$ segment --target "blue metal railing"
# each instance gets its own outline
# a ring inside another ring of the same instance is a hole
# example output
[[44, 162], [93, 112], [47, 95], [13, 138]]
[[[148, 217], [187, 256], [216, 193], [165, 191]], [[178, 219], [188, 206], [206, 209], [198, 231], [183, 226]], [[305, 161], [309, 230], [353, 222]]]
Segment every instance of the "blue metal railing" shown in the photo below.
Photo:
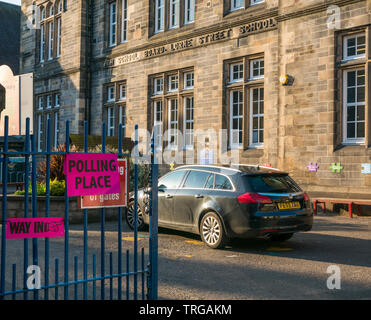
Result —
[[[36, 218], [41, 214], [37, 200], [37, 159], [44, 156], [46, 163], [45, 182], [46, 186], [45, 205], [45, 217], [50, 217], [50, 163], [53, 155], [65, 155], [70, 152], [69, 129], [69, 121], [66, 121], [66, 127], [65, 152], [53, 151], [51, 147], [51, 121], [47, 119], [46, 146], [46, 151], [40, 153], [36, 149], [35, 136], [30, 134], [30, 120], [26, 119], [26, 129], [24, 151], [16, 152], [8, 150], [9, 143], [8, 136], [8, 117], [5, 117], [4, 136], [4, 145], [1, 153], [2, 177], [2, 211], [1, 244], [0, 279], [0, 299], [29, 299], [31, 293], [34, 300], [41, 299], [48, 300], [52, 298], [50, 290], [54, 289], [54, 299], [60, 299], [60, 288], [63, 288], [63, 300], [74, 299], [97, 299], [97, 282], [100, 282], [100, 299], [142, 299], [157, 299], [157, 212], [150, 212], [150, 225], [149, 248], [146, 265], [145, 247], [140, 248], [140, 255], [138, 255], [138, 226], [137, 222], [138, 194], [138, 162], [134, 161], [134, 243], [131, 251], [129, 247], [123, 253], [123, 226], [122, 221], [127, 209], [121, 207], [117, 208], [117, 261], [116, 272], [114, 266], [114, 253], [111, 249], [106, 255], [106, 213], [104, 208], [100, 208], [100, 274], [97, 273], [97, 252], [93, 253], [89, 260], [88, 225], [89, 209], [82, 210], [83, 217], [82, 246], [79, 250], [82, 254], [82, 260], [76, 254], [70, 262], [71, 253], [69, 215], [69, 200], [67, 196], [67, 185], [64, 196], [65, 204], [64, 215], [65, 233], [62, 251], [59, 247], [57, 252], [51, 250], [52, 240], [48, 238], [42, 239], [23, 239], [23, 260], [22, 281], [17, 281], [17, 264], [13, 261], [18, 259], [11, 245], [7, 253], [7, 241], [15, 241], [6, 239], [8, 166], [10, 156], [24, 157], [24, 176], [31, 178], [24, 181], [24, 217], [29, 219], [29, 203], [31, 199], [31, 217]], [[32, 265], [39, 266], [42, 261], [38, 258], [42, 250], [44, 256], [42, 285], [37, 289], [29, 289], [27, 284], [28, 278], [27, 270], [29, 266], [30, 242], [32, 247]], [[122, 146], [122, 127], [120, 123], [118, 133], [118, 158], [131, 157], [131, 154], [123, 153]], [[152, 190], [157, 190], [157, 163], [151, 162], [151, 176]], [[84, 153], [88, 153], [88, 123], [84, 122]], [[106, 153], [106, 123], [102, 125], [102, 153]], [[157, 208], [157, 194], [151, 196], [152, 207]], [[138, 146], [138, 126], [135, 126], [135, 136], [134, 147]], [[51, 262], [54, 258], [54, 266], [54, 283], [51, 277]], [[54, 256], [63, 253], [63, 271], [60, 264], [61, 257]], [[114, 284], [117, 280], [117, 295], [114, 294]], [[123, 259], [126, 259], [126, 270], [123, 271]], [[91, 262], [91, 274], [89, 277], [89, 261]], [[30, 198], [29, 189], [30, 182], [32, 193]], [[108, 256], [108, 270], [106, 270], [106, 260]], [[126, 277], [126, 286], [122, 283]], [[6, 283], [6, 279], [11, 279], [10, 283]], [[89, 285], [91, 285], [91, 291], [89, 296]], [[126, 295], [122, 293], [125, 286]], [[38, 245], [44, 243], [43, 248]], [[11, 272], [10, 278], [7, 272]], [[16, 287], [21, 284], [22, 288]]]

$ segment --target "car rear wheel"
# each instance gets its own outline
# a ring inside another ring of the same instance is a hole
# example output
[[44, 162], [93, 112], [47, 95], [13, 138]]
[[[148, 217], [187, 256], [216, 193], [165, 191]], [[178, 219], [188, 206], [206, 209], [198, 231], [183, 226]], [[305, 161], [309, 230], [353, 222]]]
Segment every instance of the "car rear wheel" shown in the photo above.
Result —
[[289, 240], [294, 234], [295, 233], [285, 233], [287, 234], [282, 234], [272, 235], [270, 238], [271, 241], [274, 241], [281, 242]]
[[215, 249], [224, 247], [226, 239], [225, 233], [220, 219], [215, 213], [209, 211], [202, 219], [200, 227], [200, 232], [202, 240], [208, 247]]
[[[130, 200], [127, 208], [126, 221], [130, 229], [134, 230], [134, 223], [135, 219], [134, 208], [134, 200]], [[146, 227], [143, 218], [143, 214], [139, 205], [137, 207], [137, 227], [138, 231], [142, 231], [145, 230]]]

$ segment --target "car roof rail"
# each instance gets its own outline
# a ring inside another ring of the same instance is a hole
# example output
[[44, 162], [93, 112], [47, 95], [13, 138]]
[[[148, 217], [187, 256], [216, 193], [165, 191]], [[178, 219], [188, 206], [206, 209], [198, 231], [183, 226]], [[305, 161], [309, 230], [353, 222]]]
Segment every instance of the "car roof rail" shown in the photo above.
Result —
[[281, 170], [277, 168], [274, 168], [261, 165], [242, 164], [231, 164], [231, 166], [235, 166], [238, 167], [242, 166], [247, 167], [252, 167], [257, 168], [258, 171], [260, 168], [265, 169], [276, 171], [282, 172], [281, 171]]

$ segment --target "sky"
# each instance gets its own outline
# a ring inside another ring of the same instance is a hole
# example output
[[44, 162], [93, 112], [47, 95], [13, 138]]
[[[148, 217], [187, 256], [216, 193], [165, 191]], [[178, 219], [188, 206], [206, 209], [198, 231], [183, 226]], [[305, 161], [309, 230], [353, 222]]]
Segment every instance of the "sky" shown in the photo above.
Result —
[[4, 2], [18, 5], [21, 5], [21, 0], [0, 0], [0, 2]]

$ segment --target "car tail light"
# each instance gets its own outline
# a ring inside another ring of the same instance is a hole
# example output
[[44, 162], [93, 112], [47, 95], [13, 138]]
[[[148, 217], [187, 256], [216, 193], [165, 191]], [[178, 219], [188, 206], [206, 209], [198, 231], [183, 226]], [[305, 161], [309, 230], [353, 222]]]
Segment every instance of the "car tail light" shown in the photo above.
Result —
[[304, 193], [304, 201], [310, 201], [310, 198], [308, 194], [306, 193]]
[[238, 202], [241, 203], [269, 203], [269, 204], [273, 203], [271, 199], [269, 197], [255, 193], [246, 193], [237, 197]]

